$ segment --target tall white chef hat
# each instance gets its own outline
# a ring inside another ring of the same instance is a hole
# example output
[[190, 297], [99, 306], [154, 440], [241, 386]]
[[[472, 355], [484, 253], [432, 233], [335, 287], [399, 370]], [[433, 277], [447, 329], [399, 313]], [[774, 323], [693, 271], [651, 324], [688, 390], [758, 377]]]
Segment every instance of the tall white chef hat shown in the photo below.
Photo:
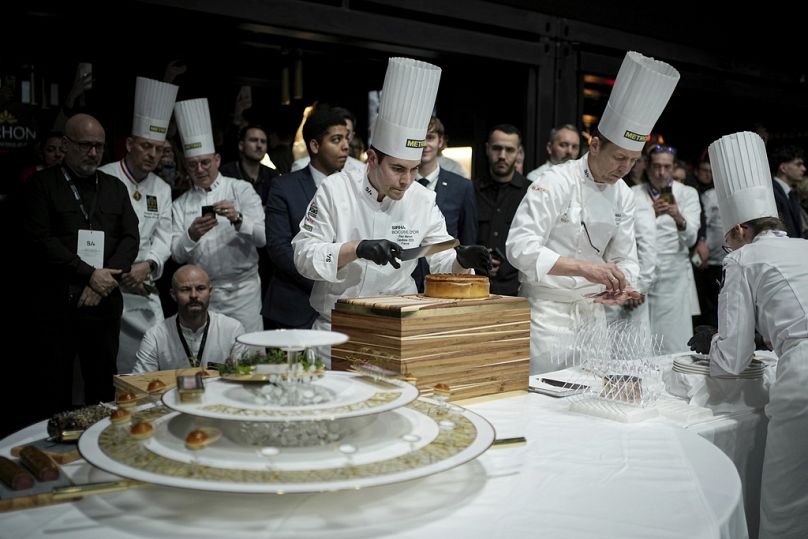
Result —
[[206, 98], [195, 99], [177, 102], [174, 109], [178, 128], [181, 136], [184, 155], [190, 157], [215, 153], [208, 102]]
[[624, 149], [631, 151], [641, 151], [659, 117], [667, 104], [680, 77], [678, 71], [668, 64], [629, 50], [625, 56], [606, 107], [598, 126], [598, 131], [609, 140]]
[[372, 133], [372, 146], [388, 155], [405, 160], [420, 160], [424, 145], [427, 129], [433, 110], [442, 70], [434, 65], [412, 59], [395, 57], [389, 59], [382, 92], [378, 115]]
[[763, 217], [779, 217], [774, 197], [771, 176], [764, 141], [754, 132], [738, 132], [720, 138], [709, 146], [709, 155], [722, 225], [725, 234], [735, 225]]
[[156, 141], [164, 141], [166, 136], [177, 93], [179, 88], [175, 85], [141, 77], [136, 77], [136, 83], [132, 135]]

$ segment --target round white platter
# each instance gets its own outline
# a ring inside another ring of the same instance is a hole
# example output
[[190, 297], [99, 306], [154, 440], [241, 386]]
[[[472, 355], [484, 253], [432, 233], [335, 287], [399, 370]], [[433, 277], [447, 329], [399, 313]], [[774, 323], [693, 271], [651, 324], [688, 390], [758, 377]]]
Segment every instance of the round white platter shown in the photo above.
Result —
[[244, 334], [236, 338], [238, 342], [246, 345], [291, 350], [301, 350], [312, 347], [327, 346], [344, 343], [348, 340], [348, 336], [342, 333], [322, 330], [295, 330], [271, 330], [255, 332]]

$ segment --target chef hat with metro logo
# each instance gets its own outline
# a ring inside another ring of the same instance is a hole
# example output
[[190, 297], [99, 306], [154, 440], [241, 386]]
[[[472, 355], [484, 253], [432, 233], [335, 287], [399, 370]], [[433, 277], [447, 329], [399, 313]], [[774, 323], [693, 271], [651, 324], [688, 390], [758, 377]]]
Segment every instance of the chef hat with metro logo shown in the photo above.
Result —
[[668, 64], [629, 50], [625, 55], [608, 102], [598, 126], [598, 131], [609, 140], [625, 150], [634, 151], [641, 151], [653, 128], [667, 104], [680, 78], [678, 71]]
[[765, 217], [778, 217], [773, 191], [772, 180], [764, 142], [758, 134], [750, 132], [739, 132], [724, 136], [711, 144], [708, 149], [723, 231], [727, 234], [735, 224], [741, 224], [754, 219]]
[[413, 160], [420, 160], [424, 145], [428, 126], [434, 107], [442, 69], [434, 65], [408, 58], [390, 58], [383, 86], [378, 116], [372, 131], [372, 146], [384, 153], [400, 159]]
[[132, 130], [132, 135], [149, 139], [155, 141], [165, 141], [179, 86], [142, 77], [136, 77], [135, 99]]
[[206, 98], [195, 99], [177, 102], [174, 109], [178, 129], [180, 133], [184, 155], [190, 157], [213, 154], [215, 153], [208, 102]]

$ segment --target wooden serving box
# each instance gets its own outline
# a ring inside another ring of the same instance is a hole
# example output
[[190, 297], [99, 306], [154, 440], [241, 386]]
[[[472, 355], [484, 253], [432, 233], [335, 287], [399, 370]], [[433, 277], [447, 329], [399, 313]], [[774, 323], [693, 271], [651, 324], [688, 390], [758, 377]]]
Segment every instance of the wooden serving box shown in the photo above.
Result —
[[530, 308], [526, 298], [492, 295], [485, 299], [445, 299], [425, 297], [421, 295], [405, 295], [340, 299], [332, 312], [332, 329], [349, 335], [349, 342], [332, 347], [332, 369], [346, 370], [356, 363], [368, 363], [416, 378], [416, 384], [423, 394], [430, 395], [434, 385], [440, 383], [449, 384], [452, 400], [528, 388], [530, 339]]
[[[202, 370], [198, 367], [194, 368], [175, 369], [149, 372], [137, 375], [118, 375], [114, 376], [113, 382], [116, 389], [116, 394], [131, 392], [138, 397], [148, 395], [148, 386], [151, 381], [156, 380], [162, 381], [166, 386], [167, 390], [176, 387], [176, 378], [180, 375], [193, 375]], [[218, 376], [218, 371], [211, 369], [204, 370], [206, 378]]]

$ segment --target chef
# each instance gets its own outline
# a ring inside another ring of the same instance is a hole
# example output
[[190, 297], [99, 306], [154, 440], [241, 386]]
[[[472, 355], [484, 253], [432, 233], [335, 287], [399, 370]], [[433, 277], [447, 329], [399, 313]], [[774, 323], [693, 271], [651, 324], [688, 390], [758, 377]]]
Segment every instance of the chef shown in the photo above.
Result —
[[200, 266], [208, 273], [213, 288], [210, 303], [211, 310], [227, 315], [241, 322], [247, 332], [261, 331], [263, 327], [261, 315], [261, 296], [257, 249], [266, 245], [265, 216], [260, 197], [249, 182], [224, 176], [219, 173], [220, 155], [215, 152], [207, 99], [202, 98], [178, 102], [175, 107], [175, 114], [182, 141], [185, 161], [193, 186], [173, 203], [172, 255], [179, 263], [192, 263]]
[[635, 198], [630, 189], [622, 180], [639, 158], [649, 134], [668, 101], [679, 78], [678, 72], [669, 65], [634, 52], [627, 52], [597, 131], [591, 140], [589, 152], [580, 159], [555, 166], [533, 182], [516, 212], [506, 244], [507, 258], [520, 272], [520, 294], [528, 297], [531, 304], [531, 375], [563, 367], [551, 361], [551, 356], [568, 347], [577, 327], [594, 323], [605, 324], [604, 309], [584, 295], [606, 291], [611, 293], [625, 291], [636, 281], [639, 273], [634, 225]]
[[[319, 314], [313, 329], [329, 329], [331, 322], [331, 311], [339, 298], [380, 295], [415, 294], [417, 290], [411, 275], [417, 264], [417, 258], [399, 261], [403, 249], [450, 240], [443, 216], [437, 206], [435, 193], [414, 181], [417, 173], [426, 134], [437, 92], [441, 71], [437, 66], [406, 58], [391, 58], [386, 73], [378, 117], [372, 133], [373, 137], [366, 169], [346, 168], [334, 174], [321, 184], [300, 225], [300, 231], [292, 241], [295, 265], [302, 275], [315, 281], [310, 298], [311, 305]], [[428, 256], [427, 260], [434, 273], [469, 273], [472, 267], [488, 272], [491, 257], [483, 246], [462, 246]]]
[[808, 389], [808, 240], [788, 238], [778, 215], [764, 143], [756, 133], [742, 132], [725, 136], [710, 145], [709, 154], [726, 245], [733, 250], [724, 258], [724, 278], [718, 301], [718, 331], [701, 325], [689, 343], [696, 352], [709, 353], [711, 375], [738, 374], [749, 366], [755, 349], [754, 337], [756, 329], [773, 348], [779, 359], [766, 413], [769, 419], [761, 485], [760, 539], [808, 537]]
[[138, 218], [140, 239], [138, 255], [129, 272], [122, 276], [121, 282], [124, 304], [119, 340], [117, 367], [119, 373], [127, 373], [132, 370], [141, 340], [146, 331], [164, 319], [161, 303], [154, 282], [162, 275], [164, 264], [170, 255], [172, 218], [171, 209], [171, 187], [153, 172], [161, 160], [170, 119], [178, 90], [177, 86], [137, 76], [136, 82], [134, 111], [131, 135], [126, 141], [127, 155], [119, 161], [102, 166], [99, 170], [118, 178], [127, 188], [132, 206]]

